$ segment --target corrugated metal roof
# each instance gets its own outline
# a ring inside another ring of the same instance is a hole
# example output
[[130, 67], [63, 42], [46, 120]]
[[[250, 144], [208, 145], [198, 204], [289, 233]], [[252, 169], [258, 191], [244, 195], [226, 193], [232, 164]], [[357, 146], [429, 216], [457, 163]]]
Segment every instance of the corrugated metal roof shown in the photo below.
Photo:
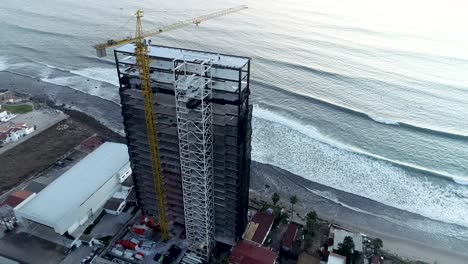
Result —
[[29, 197], [29, 196], [33, 194], [32, 192], [25, 190], [19, 190], [21, 191], [17, 191], [9, 195], [6, 200], [1, 204], [4, 205], [8, 205], [14, 208]]
[[25, 190], [27, 190], [31, 192], [38, 193], [44, 189], [47, 185], [44, 184], [36, 181], [31, 181], [25, 188]]
[[291, 250], [293, 246], [293, 242], [296, 240], [297, 230], [298, 232], [298, 227], [296, 224], [292, 223], [290, 223], [287, 228], [287, 230], [284, 237], [282, 242], [282, 246], [287, 248], [290, 250]]
[[252, 222], [257, 223], [258, 225], [253, 236], [250, 240], [256, 242], [262, 245], [267, 236], [270, 229], [273, 224], [274, 220], [274, 216], [271, 214], [265, 211], [261, 211], [256, 213], [252, 220]]
[[105, 203], [104, 208], [105, 209], [115, 211], [119, 208], [122, 203], [126, 201], [124, 199], [112, 198], [111, 198]]
[[58, 221], [70, 211], [77, 208], [99, 189], [106, 182], [117, 174], [119, 170], [129, 162], [128, 150], [126, 145], [117, 143], [106, 142], [75, 165], [44, 189], [35, 197], [19, 209], [20, 213], [42, 219], [46, 222], [53, 223]]
[[274, 264], [278, 256], [276, 253], [264, 247], [258, 246], [244, 240], [239, 242], [233, 250], [229, 259], [229, 263], [234, 264]]

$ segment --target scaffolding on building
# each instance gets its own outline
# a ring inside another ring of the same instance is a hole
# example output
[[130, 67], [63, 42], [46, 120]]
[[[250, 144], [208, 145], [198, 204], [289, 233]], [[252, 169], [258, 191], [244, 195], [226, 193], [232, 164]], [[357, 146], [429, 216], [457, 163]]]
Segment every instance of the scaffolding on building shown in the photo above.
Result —
[[214, 243], [215, 224], [214, 219], [214, 187], [213, 164], [213, 134], [212, 125], [213, 121], [212, 112], [212, 70], [213, 62], [209, 59], [190, 59], [184, 56], [173, 61], [173, 72], [179, 148], [182, 180], [183, 198], [185, 217], [186, 235], [190, 250], [206, 261], [209, 259]]

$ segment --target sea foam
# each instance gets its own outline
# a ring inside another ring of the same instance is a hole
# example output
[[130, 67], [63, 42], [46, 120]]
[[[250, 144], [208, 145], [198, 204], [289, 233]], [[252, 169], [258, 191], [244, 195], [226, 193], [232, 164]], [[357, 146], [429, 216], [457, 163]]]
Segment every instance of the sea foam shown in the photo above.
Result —
[[395, 121], [378, 116], [373, 115], [369, 114], [368, 113], [368, 117], [373, 120], [380, 123], [390, 125], [398, 125], [400, 124], [396, 121]]
[[4, 71], [8, 69], [8, 63], [7, 65], [8, 59], [6, 57], [2, 56], [0, 56], [0, 71]]
[[445, 182], [441, 183], [431, 180], [435, 177], [418, 177], [410, 174], [404, 169], [386, 161], [372, 158], [362, 154], [353, 152], [353, 148], [328, 137], [322, 134], [311, 126], [305, 126], [299, 122], [260, 108], [255, 106], [254, 110], [252, 144], [252, 160], [277, 166], [312, 181], [343, 191], [351, 193], [403, 210], [418, 214], [433, 219], [468, 227], [468, 215], [463, 212], [468, 212], [468, 189], [464, 186]]
[[71, 70], [70, 72], [73, 74], [81, 76], [98, 81], [103, 82], [105, 82], [113, 85], [117, 87], [119, 86], [119, 82], [116, 69], [114, 68], [107, 68], [93, 67], [91, 68], [85, 68], [77, 70]]

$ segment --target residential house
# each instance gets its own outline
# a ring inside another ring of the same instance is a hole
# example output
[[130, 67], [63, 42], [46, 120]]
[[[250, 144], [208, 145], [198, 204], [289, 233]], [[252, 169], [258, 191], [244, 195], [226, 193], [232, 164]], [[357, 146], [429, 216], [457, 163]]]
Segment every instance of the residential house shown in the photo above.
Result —
[[273, 225], [274, 219], [274, 214], [270, 211], [261, 211], [257, 212], [249, 223], [244, 234], [243, 238], [250, 241], [254, 242], [260, 245], [264, 244], [269, 233]]
[[15, 117], [17, 116], [15, 115], [10, 113], [6, 110], [4, 109], [0, 109], [0, 122], [6, 122], [14, 118]]
[[35, 131], [35, 127], [33, 126], [29, 126], [25, 123], [17, 123], [12, 126], [4, 127], [0, 127], [0, 143], [6, 144], [12, 142], [14, 142], [18, 140], [22, 137], [27, 135], [30, 134]]
[[278, 254], [265, 247], [260, 246], [251, 242], [245, 241], [247, 240], [242, 240], [236, 245], [231, 254], [229, 260], [229, 264], [275, 264], [278, 256]]

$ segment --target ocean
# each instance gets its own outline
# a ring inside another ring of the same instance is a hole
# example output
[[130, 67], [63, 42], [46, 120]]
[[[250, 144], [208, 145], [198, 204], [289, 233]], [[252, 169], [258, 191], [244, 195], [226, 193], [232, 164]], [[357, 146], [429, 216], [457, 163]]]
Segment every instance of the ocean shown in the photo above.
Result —
[[[268, 165], [299, 177], [302, 191], [326, 200], [329, 205], [317, 204], [319, 212], [330, 217], [344, 217], [358, 226], [364, 222], [381, 233], [399, 232], [410, 239], [452, 250], [468, 248], [468, 117], [468, 33], [462, 0], [407, 1], [276, 0], [213, 1], [187, 0], [172, 2], [149, 1], [69, 0], [23, 1], [3, 0], [0, 9], [0, 70], [18, 74], [58, 87], [33, 91], [25, 87], [17, 88], [44, 95], [94, 116], [112, 129], [124, 133], [119, 110], [118, 82], [112, 58], [98, 59], [92, 46], [108, 39], [132, 34], [135, 26], [132, 14], [138, 7], [145, 11], [144, 28], [151, 29], [169, 23], [240, 4], [249, 5], [248, 10], [194, 26], [165, 33], [152, 39], [157, 44], [248, 56], [252, 58], [251, 101], [254, 105], [253, 120], [252, 159], [259, 164], [253, 167], [266, 172]], [[267, 193], [264, 186], [257, 184], [255, 188]], [[57, 88], [68, 90], [65, 96]]]

